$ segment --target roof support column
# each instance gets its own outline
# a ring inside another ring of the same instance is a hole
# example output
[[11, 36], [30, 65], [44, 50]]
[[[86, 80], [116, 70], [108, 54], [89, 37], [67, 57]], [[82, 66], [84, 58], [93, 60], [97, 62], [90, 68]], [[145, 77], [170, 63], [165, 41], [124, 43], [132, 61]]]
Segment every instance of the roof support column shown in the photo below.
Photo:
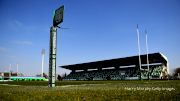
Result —
[[120, 66], [115, 66], [115, 69], [118, 70]]
[[87, 69], [84, 69], [84, 72], [87, 72]]
[[75, 70], [72, 70], [72, 73], [75, 73]]
[[140, 70], [139, 65], [137, 65], [134, 67], [138, 69], [138, 72], [139, 80], [143, 79], [141, 77], [141, 68]]
[[100, 67], [99, 66], [98, 71], [102, 71], [102, 68]]

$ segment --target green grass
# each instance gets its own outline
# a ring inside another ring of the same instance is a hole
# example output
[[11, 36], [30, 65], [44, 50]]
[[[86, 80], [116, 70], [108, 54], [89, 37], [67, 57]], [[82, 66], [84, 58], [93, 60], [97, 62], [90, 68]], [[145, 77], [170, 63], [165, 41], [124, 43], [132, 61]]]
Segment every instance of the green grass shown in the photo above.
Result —
[[[36, 101], [40, 100], [40, 101], [44, 100], [49, 101], [98, 101], [180, 101], [180, 81], [176, 80], [164, 81], [150, 80], [152, 81], [66, 81], [56, 82], [57, 87], [53, 88], [47, 88], [48, 82], [36, 81], [32, 81], [0, 82], [0, 100], [5, 101]], [[10, 84], [8, 85], [1, 85], [3, 84]], [[13, 86], [15, 85], [20, 85], [18, 86]]]

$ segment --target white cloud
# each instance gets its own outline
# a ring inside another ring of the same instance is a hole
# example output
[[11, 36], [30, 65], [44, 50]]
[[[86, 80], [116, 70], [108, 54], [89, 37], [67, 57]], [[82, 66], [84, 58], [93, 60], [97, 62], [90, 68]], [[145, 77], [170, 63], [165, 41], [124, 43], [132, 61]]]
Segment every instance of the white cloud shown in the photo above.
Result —
[[26, 23], [20, 20], [14, 19], [12, 20], [8, 22], [7, 21], [7, 25], [8, 29], [15, 33], [26, 35], [24, 34], [33, 34], [39, 32], [45, 33], [43, 32], [49, 32], [49, 27], [43, 25], [37, 24], [39, 23], [32, 24]]
[[9, 22], [8, 23], [8, 27], [14, 31], [18, 31], [20, 28], [22, 30], [24, 27], [23, 28], [24, 24], [23, 23], [17, 20], [13, 20]]
[[17, 20], [15, 20], [13, 21], [14, 25], [15, 25], [19, 27], [22, 27], [23, 25], [23, 23]]
[[30, 41], [15, 41], [15, 44], [24, 45], [31, 45], [34, 44]]
[[0, 47], [0, 52], [5, 52], [7, 49], [3, 47]]

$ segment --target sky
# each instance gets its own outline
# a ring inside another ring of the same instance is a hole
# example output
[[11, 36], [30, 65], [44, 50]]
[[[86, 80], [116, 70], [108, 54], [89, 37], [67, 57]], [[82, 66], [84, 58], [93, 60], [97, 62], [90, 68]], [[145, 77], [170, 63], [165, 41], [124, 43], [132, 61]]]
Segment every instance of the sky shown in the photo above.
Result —
[[[44, 72], [48, 74], [49, 46], [50, 27], [52, 26], [53, 16], [53, 11], [63, 5], [64, 5], [64, 21], [59, 26], [69, 29], [58, 29], [57, 36], [57, 66], [81, 63], [102, 60], [138, 55], [137, 35], [136, 28], [137, 24], [139, 25], [140, 35], [141, 54], [146, 54], [145, 35], [144, 31], [147, 29], [149, 53], [160, 52], [164, 54], [168, 58], [170, 66], [171, 73], [175, 68], [180, 67], [180, 49], [179, 45], [180, 41], [180, 0], [0, 0], [0, 68], [0, 72], [9, 71], [9, 67], [11, 63], [11, 71], [16, 72], [16, 64], [19, 64], [19, 71], [25, 75], [30, 76], [42, 73], [41, 72], [41, 53], [42, 49], [45, 49], [45, 61]], [[69, 73], [71, 71], [58, 67], [57, 68], [57, 74]]]

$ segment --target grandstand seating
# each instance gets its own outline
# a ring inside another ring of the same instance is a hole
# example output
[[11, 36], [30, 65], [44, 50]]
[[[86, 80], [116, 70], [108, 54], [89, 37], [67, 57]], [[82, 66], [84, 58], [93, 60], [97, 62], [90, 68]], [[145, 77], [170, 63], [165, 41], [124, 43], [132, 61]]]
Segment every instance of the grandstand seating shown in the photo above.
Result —
[[63, 79], [68, 80], [89, 80], [87, 79], [94, 80], [107, 80], [109, 76], [109, 79], [114, 80], [121, 80], [126, 78], [124, 77], [131, 77], [129, 76], [133, 74], [126, 71], [118, 70], [113, 69], [115, 70], [107, 70], [97, 71], [81, 72], [70, 73], [70, 74]]
[[[114, 69], [98, 71], [98, 70], [93, 71], [89, 71], [85, 72], [84, 71], [80, 72], [72, 72], [67, 76], [63, 79], [66, 80], [109, 80], [107, 79], [116, 80], [133, 79], [138, 79], [138, 74], [139, 72], [137, 68], [126, 68], [128, 69], [120, 70]], [[149, 74], [150, 78], [159, 78], [162, 70], [162, 66], [152, 66], [149, 71]], [[148, 77], [148, 71], [141, 71], [141, 76], [143, 79], [147, 79]]]
[[158, 66], [155, 68], [153, 68], [153, 70], [151, 74], [152, 77], [160, 77], [161, 72], [163, 68], [162, 66]]

